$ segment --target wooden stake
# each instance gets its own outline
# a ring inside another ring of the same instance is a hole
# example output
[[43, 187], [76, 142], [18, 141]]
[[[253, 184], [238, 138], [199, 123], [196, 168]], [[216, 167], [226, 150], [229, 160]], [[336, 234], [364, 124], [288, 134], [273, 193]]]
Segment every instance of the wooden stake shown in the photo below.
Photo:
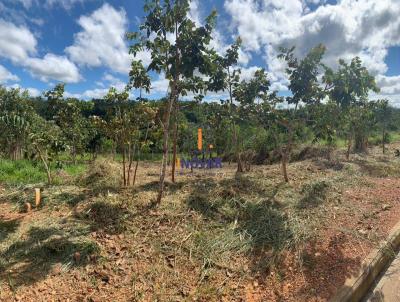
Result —
[[40, 188], [35, 188], [35, 206], [36, 208], [39, 207], [39, 206], [41, 202], [41, 192]]

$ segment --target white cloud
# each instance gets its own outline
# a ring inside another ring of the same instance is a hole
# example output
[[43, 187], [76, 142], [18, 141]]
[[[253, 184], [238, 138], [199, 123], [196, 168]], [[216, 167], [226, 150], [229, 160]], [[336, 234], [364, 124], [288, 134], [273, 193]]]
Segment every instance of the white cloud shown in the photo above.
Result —
[[29, 87], [28, 88], [22, 87], [18, 84], [14, 84], [10, 86], [6, 86], [6, 88], [11, 89], [9, 88], [24, 90], [22, 91], [27, 91], [31, 97], [37, 97], [41, 95], [42, 93], [41, 91], [35, 88]]
[[109, 85], [107, 86], [110, 86], [115, 87], [118, 91], [122, 91], [125, 89], [126, 85], [127, 84], [120, 79], [116, 77], [109, 73], [105, 73], [102, 79], [104, 81], [108, 83]]
[[[107, 94], [109, 91], [109, 89], [107, 88], [98, 88], [94, 89], [91, 89], [84, 91], [81, 95], [82, 98], [87, 99], [100, 99], [107, 95]], [[118, 92], [122, 92], [123, 90], [116, 87], [114, 88], [116, 88]]]
[[[67, 10], [70, 10], [74, 5], [79, 4], [83, 5], [85, 2], [94, 1], [92, 0], [47, 0], [43, 2], [47, 8], [52, 8], [58, 6], [59, 6]], [[25, 1], [27, 0], [23, 0], [21, 1]]]
[[69, 61], [67, 57], [63, 56], [59, 56], [49, 53], [44, 56], [44, 59], [36, 58], [28, 58], [24, 64], [32, 75], [33, 76], [38, 78], [42, 81], [47, 82], [51, 80], [55, 80], [60, 81], [67, 83], [74, 83], [78, 82], [81, 78], [79, 71], [75, 64], [73, 62]]
[[[128, 20], [124, 9], [117, 10], [109, 4], [105, 4], [88, 16], [83, 16], [79, 18], [78, 23], [84, 30], [74, 35], [74, 44], [66, 48], [66, 52], [74, 62], [91, 67], [107, 66], [113, 71], [127, 74], [130, 69], [132, 58], [129, 53], [125, 38], [125, 35], [128, 29]], [[137, 57], [143, 61], [145, 65], [149, 64], [150, 59], [150, 55], [146, 53], [140, 53]]]
[[95, 89], [91, 90], [88, 90], [83, 93], [82, 96], [87, 99], [98, 99], [102, 98], [107, 94], [109, 90], [107, 89]]
[[[83, 3], [89, 1], [87, 0], [46, 0], [45, 3], [46, 6], [50, 8], [57, 6], [59, 6], [63, 8], [68, 10], [72, 8], [74, 5], [78, 3], [83, 4]], [[22, 1], [30, 1], [28, 0], [19, 0]]]
[[14, 24], [0, 19], [0, 56], [11, 60], [15, 63], [20, 63], [27, 59], [31, 55], [36, 54], [36, 49], [37, 43], [36, 39], [29, 29], [23, 26], [17, 26]]
[[24, 67], [35, 77], [47, 82], [51, 80], [63, 81], [67, 83], [77, 83], [81, 78], [78, 69], [74, 63], [68, 60], [68, 58], [64, 56], [58, 56], [54, 54], [46, 54], [42, 59], [35, 56], [37, 52], [37, 40], [30, 30], [24, 26], [18, 26], [12, 23], [0, 19], [0, 56], [10, 60], [15, 64]]
[[102, 78], [102, 79], [95, 84], [101, 88], [89, 89], [80, 94], [71, 95], [71, 97], [81, 98], [88, 99], [99, 98], [103, 98], [108, 92], [110, 87], [112, 87], [116, 88], [118, 92], [120, 92], [124, 91], [126, 87], [126, 83], [117, 77], [109, 73], [105, 73]]
[[25, 7], [23, 8], [29, 9], [32, 5], [32, 4], [36, 2], [35, 0], [17, 0], [17, 2], [19, 2]]
[[382, 96], [383, 95], [391, 95], [400, 94], [400, 75], [398, 76], [384, 76], [380, 75], [378, 76], [377, 77], [377, 83], [378, 87], [380, 87]]
[[83, 4], [86, 2], [91, 1], [93, 0], [4, 0], [10, 2], [10, 3], [17, 2], [21, 3], [23, 7], [27, 10], [31, 8], [34, 5], [39, 6], [39, 5], [44, 7], [48, 9], [51, 9], [55, 7], [60, 7], [69, 10], [75, 5], [78, 4]]
[[[231, 46], [226, 42], [230, 37], [223, 33], [222, 34], [223, 28], [215, 28], [212, 34], [213, 38], [210, 43], [210, 47], [213, 48], [221, 55], [225, 54], [226, 50]], [[201, 14], [199, 2], [198, 0], [193, 0], [190, 4], [189, 18], [198, 25], [200, 26], [204, 24], [203, 20], [206, 18]], [[250, 54], [242, 49], [239, 49], [239, 58], [238, 63], [243, 66], [246, 66], [249, 62], [251, 58]], [[234, 36], [233, 38], [235, 41], [236, 39]]]
[[29, 88], [24, 89], [27, 90], [30, 96], [35, 97], [37, 97], [41, 95], [42, 93], [41, 91], [35, 88], [33, 88], [29, 87]]
[[168, 79], [165, 78], [165, 74], [160, 74], [156, 80], [152, 81], [151, 86], [151, 93], [163, 94], [167, 94], [169, 87], [169, 83]]
[[65, 91], [64, 94], [64, 98], [71, 98], [82, 99], [82, 94], [76, 93], [71, 93], [67, 91]]
[[[231, 17], [231, 27], [236, 29], [236, 33], [240, 35], [248, 52], [260, 54], [265, 58], [266, 64], [276, 87], [283, 88], [287, 85], [287, 80], [284, 70], [284, 64], [276, 58], [279, 46], [296, 46], [296, 55], [303, 56], [314, 46], [322, 42], [328, 48], [323, 62], [334, 68], [339, 58], [348, 60], [355, 56], [360, 56], [367, 68], [375, 75], [383, 75], [387, 70], [385, 59], [389, 47], [400, 45], [400, 0], [365, 0], [361, 1], [353, 0], [343, 0], [334, 5], [323, 4], [327, 1], [311, 0], [289, 0], [285, 1], [275, 0], [226, 0], [224, 6], [227, 12]], [[307, 7], [307, 3], [320, 4], [318, 8], [312, 11]]]
[[4, 67], [5, 66], [0, 65], [0, 84], [5, 83], [10, 81], [13, 82], [19, 81], [19, 77], [13, 74]]

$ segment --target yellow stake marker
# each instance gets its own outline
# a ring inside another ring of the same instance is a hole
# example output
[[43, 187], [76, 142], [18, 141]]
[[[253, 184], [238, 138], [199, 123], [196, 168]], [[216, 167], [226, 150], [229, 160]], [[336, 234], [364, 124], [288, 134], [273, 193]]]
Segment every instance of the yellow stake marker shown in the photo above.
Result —
[[176, 162], [176, 167], [178, 170], [181, 169], [181, 163], [179, 157], [177, 157]]
[[203, 148], [203, 141], [202, 132], [202, 128], [198, 128], [198, 149], [200, 152]]
[[41, 193], [40, 188], [35, 188], [35, 205], [37, 208], [40, 204], [41, 200]]

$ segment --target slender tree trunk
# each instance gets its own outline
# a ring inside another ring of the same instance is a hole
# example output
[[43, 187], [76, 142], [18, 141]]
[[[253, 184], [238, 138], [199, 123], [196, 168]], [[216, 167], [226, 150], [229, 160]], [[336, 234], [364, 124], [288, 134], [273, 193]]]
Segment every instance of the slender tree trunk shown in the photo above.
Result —
[[385, 127], [383, 127], [382, 132], [382, 151], [384, 155], [385, 153], [385, 138], [386, 134], [385, 131]]
[[347, 147], [346, 156], [346, 160], [349, 160], [351, 150], [352, 146], [352, 137], [351, 134], [348, 138]]
[[281, 163], [282, 171], [284, 179], [284, 180], [287, 184], [289, 181], [287, 170], [287, 163], [288, 159], [287, 158], [286, 149], [284, 152], [282, 149], [281, 154]]
[[123, 183], [125, 187], [127, 186], [126, 169], [126, 148], [127, 147], [123, 146], [122, 154], [123, 160]]
[[235, 148], [235, 152], [237, 163], [237, 173], [241, 173], [244, 172], [242, 160], [241, 156], [239, 140], [235, 123], [233, 123], [234, 142]]
[[51, 185], [52, 183], [52, 177], [50, 168], [39, 147], [36, 147], [36, 149], [43, 164], [45, 168], [47, 176], [48, 184]]
[[349, 160], [351, 148], [352, 144], [351, 145], [351, 140], [349, 140], [348, 143], [346, 154], [346, 160]]
[[170, 118], [174, 101], [175, 101], [175, 96], [176, 92], [175, 91], [176, 87], [175, 86], [176, 85], [174, 82], [174, 87], [172, 89], [171, 95], [167, 105], [167, 110], [165, 115], [165, 119], [163, 127], [163, 153], [161, 169], [160, 173], [160, 177], [158, 195], [157, 197], [156, 204], [158, 204], [161, 202], [163, 195], [165, 181], [166, 169], [168, 160], [169, 152], [169, 134]]
[[172, 182], [175, 183], [175, 173], [176, 167], [177, 149], [177, 134], [178, 130], [177, 119], [177, 105], [176, 103], [175, 110], [175, 120], [173, 138], [173, 150], [172, 169]]
[[[141, 149], [139, 144], [137, 154], [137, 159], [134, 171], [133, 182], [132, 181], [132, 186], [135, 186], [137, 174], [137, 172], [140, 160], [141, 160]], [[149, 130], [150, 128], [150, 121], [147, 126], [144, 143], [145, 146], [147, 143]], [[139, 143], [140, 144], [140, 140]]]
[[117, 147], [114, 139], [112, 143], [112, 148], [113, 160], [115, 161], [116, 159]]
[[139, 162], [139, 158], [136, 162], [136, 165], [135, 166], [133, 179], [132, 186], [135, 186], [137, 173]]
[[76, 152], [76, 148], [75, 139], [73, 139], [72, 142], [72, 150], [73, 164], [76, 164], [76, 156], [77, 156]]
[[132, 148], [131, 143], [129, 143], [128, 148], [128, 163], [127, 180], [127, 184], [129, 187], [131, 178], [131, 172], [133, 160], [134, 155], [135, 151], [135, 146], [132, 153]]
[[170, 98], [167, 105], [167, 109], [165, 117], [165, 121], [163, 126], [164, 130], [163, 139], [163, 155], [160, 176], [158, 195], [156, 200], [156, 204], [160, 204], [163, 196], [164, 186], [165, 181], [166, 169], [168, 159], [169, 139], [169, 130], [171, 113], [173, 108], [174, 103], [177, 102], [179, 96], [178, 87], [178, 83], [180, 79], [179, 73], [180, 75], [179, 66], [181, 61], [178, 43], [179, 43], [178, 25], [176, 22], [175, 27], [175, 37], [176, 41], [175, 58], [175, 71], [174, 78], [171, 89], [171, 93]]

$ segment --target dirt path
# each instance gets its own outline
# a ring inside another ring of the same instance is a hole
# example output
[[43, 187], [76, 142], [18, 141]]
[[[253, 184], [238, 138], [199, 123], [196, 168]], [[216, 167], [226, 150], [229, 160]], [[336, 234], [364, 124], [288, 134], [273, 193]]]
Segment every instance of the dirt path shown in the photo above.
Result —
[[367, 298], [364, 302], [396, 302], [400, 301], [400, 252], [396, 258], [391, 265], [384, 274], [376, 286], [373, 291]]

